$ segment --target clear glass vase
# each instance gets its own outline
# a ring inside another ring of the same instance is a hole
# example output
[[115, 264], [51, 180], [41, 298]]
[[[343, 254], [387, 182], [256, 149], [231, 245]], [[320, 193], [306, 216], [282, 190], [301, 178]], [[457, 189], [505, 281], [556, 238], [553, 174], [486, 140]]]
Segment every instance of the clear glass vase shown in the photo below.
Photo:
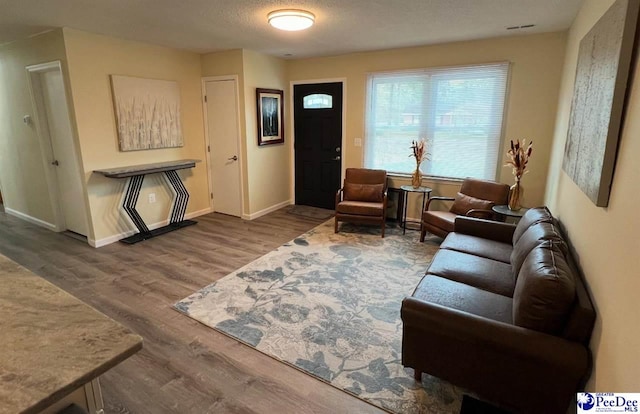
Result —
[[510, 188], [508, 203], [508, 209], [515, 211], [522, 209], [521, 201], [523, 193], [523, 189], [520, 183], [519, 177], [516, 177], [516, 181]]
[[412, 175], [412, 179], [411, 183], [414, 188], [418, 188], [421, 186], [422, 182], [422, 173], [420, 169], [420, 164], [417, 164], [416, 168]]

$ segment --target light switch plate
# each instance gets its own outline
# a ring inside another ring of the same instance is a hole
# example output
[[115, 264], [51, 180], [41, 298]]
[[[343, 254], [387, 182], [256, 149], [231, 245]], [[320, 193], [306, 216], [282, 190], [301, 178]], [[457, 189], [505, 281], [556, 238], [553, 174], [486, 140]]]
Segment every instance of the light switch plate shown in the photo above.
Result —
[[355, 138], [354, 141], [354, 146], [359, 147], [363, 146], [362, 145], [362, 139], [360, 138]]

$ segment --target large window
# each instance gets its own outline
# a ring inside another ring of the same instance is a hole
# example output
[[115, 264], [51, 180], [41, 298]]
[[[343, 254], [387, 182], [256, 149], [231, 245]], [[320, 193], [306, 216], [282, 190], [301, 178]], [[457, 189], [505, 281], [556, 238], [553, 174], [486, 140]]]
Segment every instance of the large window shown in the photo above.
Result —
[[426, 138], [429, 157], [421, 166], [423, 173], [432, 176], [458, 178], [473, 177], [494, 180], [501, 160], [500, 146], [508, 68], [508, 63], [370, 74], [368, 81], [366, 118], [365, 167], [384, 169], [391, 173], [411, 173], [415, 168], [415, 160], [409, 156], [411, 141]]

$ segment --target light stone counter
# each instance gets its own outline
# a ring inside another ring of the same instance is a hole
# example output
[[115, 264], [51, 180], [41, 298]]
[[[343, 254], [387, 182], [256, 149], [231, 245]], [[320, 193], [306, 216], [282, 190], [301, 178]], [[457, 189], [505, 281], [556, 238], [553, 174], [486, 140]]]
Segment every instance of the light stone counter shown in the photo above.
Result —
[[108, 317], [0, 254], [0, 414], [37, 413], [89, 382], [124, 360], [142, 348], [142, 338]]

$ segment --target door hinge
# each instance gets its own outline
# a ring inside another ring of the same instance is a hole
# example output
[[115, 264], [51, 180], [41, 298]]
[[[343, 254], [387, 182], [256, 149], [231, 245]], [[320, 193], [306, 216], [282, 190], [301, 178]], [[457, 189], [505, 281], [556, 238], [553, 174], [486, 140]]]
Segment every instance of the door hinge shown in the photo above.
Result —
[[204, 99], [205, 104], [207, 101], [207, 97], [205, 94]]
[[210, 193], [210, 199], [214, 200], [213, 199], [213, 193]]
[[207, 145], [207, 151], [210, 152], [210, 145]]

